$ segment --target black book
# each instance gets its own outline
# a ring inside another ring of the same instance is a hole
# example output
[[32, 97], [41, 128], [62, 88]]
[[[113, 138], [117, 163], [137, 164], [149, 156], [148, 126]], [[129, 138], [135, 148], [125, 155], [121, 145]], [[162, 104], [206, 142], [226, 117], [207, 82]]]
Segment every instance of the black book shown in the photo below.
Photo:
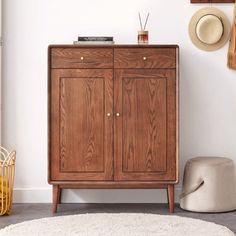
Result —
[[78, 36], [78, 41], [113, 41], [113, 37], [101, 36], [80, 36], [79, 38]]
[[101, 44], [113, 44], [116, 42], [112, 41], [74, 41], [74, 44], [94, 44], [92, 45]]

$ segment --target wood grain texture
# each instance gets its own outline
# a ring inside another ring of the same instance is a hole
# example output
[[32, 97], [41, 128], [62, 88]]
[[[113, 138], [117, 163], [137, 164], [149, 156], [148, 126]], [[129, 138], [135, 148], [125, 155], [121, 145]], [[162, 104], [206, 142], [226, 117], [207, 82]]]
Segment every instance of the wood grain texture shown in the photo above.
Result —
[[121, 117], [123, 125], [123, 135], [122, 139], [123, 143], [123, 172], [145, 172], [166, 171], [166, 101], [167, 94], [166, 93], [167, 88], [166, 87], [167, 83], [166, 79], [150, 78], [149, 79], [147, 74], [144, 78], [129, 77], [128, 79], [124, 73], [124, 78], [122, 81], [122, 91], [123, 95], [122, 100], [122, 115]]
[[75, 189], [122, 189], [160, 189], [164, 188], [167, 189], [167, 183], [162, 183], [151, 181], [153, 182], [147, 181], [144, 182], [140, 181], [102, 181], [82, 181], [84, 182], [79, 182], [73, 183], [75, 182], [65, 183], [67, 182], [61, 183], [59, 184], [60, 188]]
[[51, 171], [52, 179], [57, 180], [100, 180], [111, 179], [113, 175], [113, 161], [111, 157], [113, 150], [112, 146], [113, 140], [112, 132], [113, 128], [113, 119], [109, 119], [105, 114], [113, 110], [111, 97], [113, 96], [112, 70], [88, 70], [84, 69], [80, 70], [64, 70], [54, 69], [52, 72], [52, 94], [51, 99], [52, 103], [51, 112], [51, 138], [52, 142], [51, 151]]
[[57, 212], [57, 207], [59, 198], [60, 190], [59, 185], [53, 185], [53, 190], [52, 199], [53, 197], [52, 202], [53, 202], [52, 207], [52, 212], [55, 213]]
[[233, 3], [236, 1], [234, 0], [191, 0], [191, 3]]
[[47, 158], [47, 167], [48, 173], [47, 178], [49, 184], [51, 180], [51, 145], [52, 147], [51, 138], [51, 109], [52, 105], [51, 100], [52, 91], [51, 80], [51, 47], [49, 46], [47, 51], [48, 55], [48, 60], [47, 77], [47, 122], [48, 126], [47, 133], [47, 143], [48, 147]]
[[167, 186], [168, 201], [169, 207], [169, 211], [170, 213], [174, 213], [174, 185], [170, 184]]
[[114, 49], [114, 67], [117, 68], [175, 68], [176, 66], [176, 60], [175, 62], [176, 57], [175, 52], [176, 54], [176, 50], [171, 48], [138, 48], [124, 48], [120, 49]]
[[175, 153], [176, 175], [176, 185], [179, 181], [179, 167], [180, 163], [179, 156], [179, 144], [180, 136], [179, 131], [180, 121], [179, 123], [180, 116], [179, 118], [180, 114], [179, 110], [180, 104], [180, 94], [179, 89], [180, 91], [179, 82], [180, 76], [179, 59], [179, 48], [176, 48], [176, 70], [175, 74], [176, 82], [175, 88], [176, 98], [175, 108], [176, 120], [175, 125], [176, 123], [176, 128], [175, 145]]
[[101, 49], [92, 48], [78, 48], [74, 49], [66, 48], [53, 48], [51, 51], [51, 64], [52, 68], [112, 68], [113, 66], [113, 51], [114, 50], [105, 48]]
[[59, 185], [58, 196], [58, 204], [61, 204], [62, 194], [62, 187], [61, 189]]
[[70, 78], [65, 77], [60, 79], [60, 137], [60, 170], [63, 172], [104, 172], [104, 115], [105, 114], [104, 109], [105, 108], [104, 99], [105, 87], [104, 78], [80, 78], [82, 77]]
[[229, 43], [229, 45], [227, 57], [227, 66], [231, 69], [232, 69], [236, 70], [236, 3], [234, 6], [234, 13], [232, 25], [230, 38]]
[[48, 51], [48, 107], [49, 111], [48, 120], [49, 124], [48, 135], [48, 180], [53, 186], [53, 211], [55, 211], [60, 200], [61, 191], [63, 188], [124, 189], [135, 188], [133, 189], [163, 188], [167, 189], [170, 212], [173, 212], [174, 185], [178, 182], [179, 172], [178, 156], [179, 128], [179, 115], [178, 111], [179, 103], [179, 50], [177, 45], [64, 45], [50, 45]]
[[[119, 69], [115, 70], [114, 99], [115, 112], [119, 112], [121, 116], [115, 119], [114, 127], [115, 137], [114, 135], [115, 171], [115, 180], [132, 180], [136, 181], [149, 180], [176, 180], [176, 119], [176, 113], [172, 110], [176, 108], [176, 89], [175, 70], [157, 70]], [[174, 112], [172, 116], [171, 112]]]

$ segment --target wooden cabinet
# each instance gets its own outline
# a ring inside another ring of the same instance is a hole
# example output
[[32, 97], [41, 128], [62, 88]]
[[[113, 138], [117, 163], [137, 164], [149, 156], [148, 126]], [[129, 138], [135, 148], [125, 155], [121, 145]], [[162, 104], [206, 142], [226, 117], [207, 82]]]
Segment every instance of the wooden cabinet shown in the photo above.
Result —
[[61, 189], [67, 188], [167, 188], [168, 196], [170, 212], [174, 212], [174, 186], [178, 181], [178, 46], [172, 45], [164, 46], [150, 45], [146, 46], [130, 45], [89, 46], [57, 45], [51, 45], [49, 49], [49, 84], [48, 88], [49, 114], [49, 183], [53, 185], [53, 210], [55, 213], [60, 200]]

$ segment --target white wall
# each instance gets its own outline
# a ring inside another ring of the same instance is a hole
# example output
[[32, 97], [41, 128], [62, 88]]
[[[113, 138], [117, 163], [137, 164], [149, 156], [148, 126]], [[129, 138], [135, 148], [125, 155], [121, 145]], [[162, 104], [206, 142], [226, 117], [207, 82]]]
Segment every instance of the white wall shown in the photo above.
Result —
[[[15, 202], [49, 202], [51, 198], [51, 187], [47, 183], [47, 48], [48, 44], [65, 43], [71, 43], [79, 35], [114, 35], [116, 43], [136, 43], [136, 33], [139, 28], [138, 15], [139, 10], [143, 15], [150, 11], [150, 20], [147, 27], [150, 33], [150, 43], [159, 44], [179, 44], [181, 55], [181, 84], [180, 88], [181, 106], [180, 111], [181, 141], [180, 146], [181, 174], [187, 159], [200, 155], [217, 155], [230, 157], [236, 161], [236, 73], [227, 69], [226, 64], [227, 46], [216, 52], [203, 52], [194, 47], [189, 40], [187, 28], [190, 17], [197, 10], [205, 5], [191, 5], [189, 0], [87, 0], [5, 0], [3, 8], [3, 35], [4, 39], [3, 56], [3, 142], [6, 147], [17, 150], [16, 176], [15, 183]], [[91, 202], [158, 202], [165, 201], [166, 195], [164, 191], [156, 190], [82, 190], [78, 191], [66, 191], [63, 197], [64, 201]], [[233, 7], [232, 3], [219, 6], [232, 20]]]

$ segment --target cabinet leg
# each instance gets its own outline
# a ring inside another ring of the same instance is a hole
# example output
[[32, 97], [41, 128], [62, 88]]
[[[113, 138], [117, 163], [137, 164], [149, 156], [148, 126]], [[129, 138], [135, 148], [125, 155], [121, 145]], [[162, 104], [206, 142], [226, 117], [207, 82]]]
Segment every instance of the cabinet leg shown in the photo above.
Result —
[[62, 190], [59, 186], [58, 195], [58, 204], [61, 204], [61, 200]]
[[59, 194], [60, 196], [60, 190], [59, 185], [53, 185], [53, 199], [52, 208], [52, 212], [55, 213], [57, 212], [57, 207], [58, 201], [60, 197]]
[[169, 211], [170, 213], [174, 213], [174, 186], [175, 185], [171, 184], [167, 186], [168, 201], [169, 207]]

